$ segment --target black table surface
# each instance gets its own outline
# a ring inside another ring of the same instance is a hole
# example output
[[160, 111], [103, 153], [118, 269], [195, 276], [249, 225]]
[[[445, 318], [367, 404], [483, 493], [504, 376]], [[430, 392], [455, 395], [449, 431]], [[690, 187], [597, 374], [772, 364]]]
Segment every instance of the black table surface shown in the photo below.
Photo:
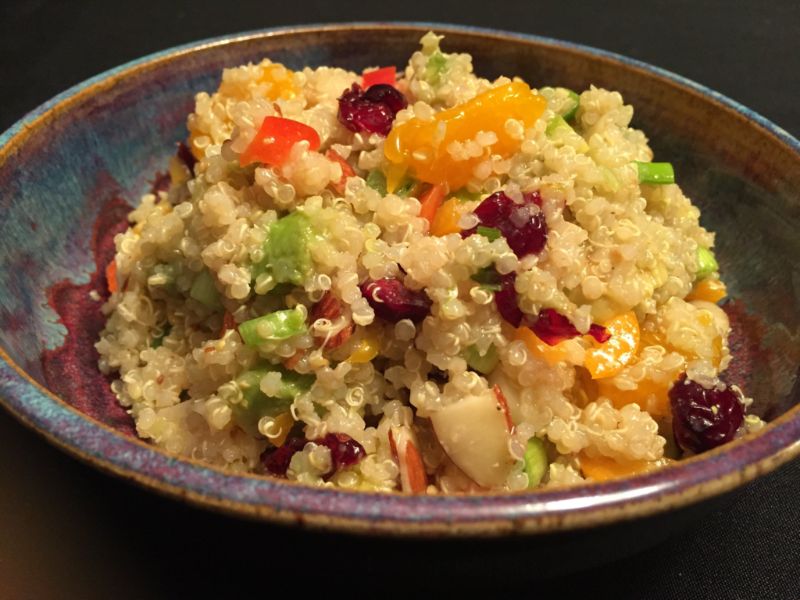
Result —
[[[292, 595], [310, 591], [315, 583], [359, 597], [368, 595], [416, 595], [435, 590], [489, 594], [520, 592], [526, 597], [568, 597], [762, 599], [800, 599], [800, 461], [795, 461], [749, 485], [727, 505], [661, 545], [622, 561], [565, 577], [540, 580], [541, 573], [520, 555], [510, 577], [454, 569], [423, 581], [415, 564], [437, 561], [437, 545], [377, 571], [363, 572], [359, 554], [397, 545], [393, 540], [368, 543], [341, 536], [325, 539], [300, 531], [246, 522], [196, 509], [155, 495], [106, 476], [60, 453], [0, 410], [0, 598], [149, 598], [203, 596], [233, 597], [240, 586], [256, 589], [261, 597], [290, 586]], [[401, 20], [467, 24], [533, 33], [591, 45], [647, 61], [709, 86], [750, 107], [800, 138], [800, 4], [795, 0], [775, 2], [705, 2], [680, 0], [651, 2], [493, 2], [468, 0], [440, 2], [249, 1], [245, 2], [56, 2], [3, 0], [0, 9], [0, 130], [63, 89], [106, 69], [157, 50], [211, 36], [280, 25], [365, 20]], [[467, 541], [479, 557], [482, 543]]]

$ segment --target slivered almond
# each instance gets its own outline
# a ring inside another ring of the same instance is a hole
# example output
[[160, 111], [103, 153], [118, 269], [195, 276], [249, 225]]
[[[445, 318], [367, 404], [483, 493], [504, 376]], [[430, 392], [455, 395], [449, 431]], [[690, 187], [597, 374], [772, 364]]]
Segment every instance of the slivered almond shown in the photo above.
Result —
[[427, 476], [422, 458], [411, 428], [404, 426], [393, 426], [389, 431], [388, 435], [391, 448], [399, 466], [402, 491], [407, 493], [416, 494], [424, 493], [427, 488]]

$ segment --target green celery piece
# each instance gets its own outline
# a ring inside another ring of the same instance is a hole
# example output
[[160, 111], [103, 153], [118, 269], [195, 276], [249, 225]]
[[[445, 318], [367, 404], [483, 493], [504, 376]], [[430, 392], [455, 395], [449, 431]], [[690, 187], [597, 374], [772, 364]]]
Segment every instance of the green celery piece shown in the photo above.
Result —
[[[237, 377], [236, 383], [242, 394], [242, 402], [231, 405], [234, 421], [249, 434], [254, 436], [258, 435], [258, 421], [265, 416], [276, 416], [287, 411], [296, 397], [309, 389], [316, 379], [313, 375], [303, 375], [274, 366], [267, 366], [252, 369], [243, 373]], [[281, 372], [281, 383], [275, 396], [268, 396], [261, 391], [260, 384], [263, 377], [272, 372]]]
[[197, 275], [194, 280], [190, 290], [190, 297], [196, 300], [208, 308], [215, 310], [219, 310], [223, 308], [219, 293], [215, 285], [214, 278], [207, 269], [205, 269]]
[[660, 163], [635, 161], [638, 171], [638, 179], [640, 183], [649, 184], [671, 184], [675, 182], [674, 170], [671, 163], [663, 162]]
[[405, 198], [409, 195], [415, 186], [417, 182], [413, 178], [405, 177], [394, 192], [395, 195]]
[[424, 78], [431, 86], [438, 86], [441, 81], [441, 76], [447, 65], [447, 58], [438, 49], [430, 55], [426, 64]]
[[[157, 263], [151, 270], [148, 279], [148, 286], [162, 289], [170, 293], [174, 293], [176, 289], [175, 281], [178, 270], [175, 265], [168, 263]], [[153, 276], [158, 277], [157, 283], [151, 283], [150, 281]]]
[[469, 367], [485, 375], [487, 375], [492, 372], [499, 362], [499, 358], [496, 350], [494, 346], [490, 346], [486, 353], [481, 355], [477, 347], [474, 345], [467, 347], [464, 357]]
[[366, 178], [366, 182], [369, 187], [375, 190], [383, 196], [386, 196], [387, 192], [387, 187], [386, 178], [383, 172], [378, 169], [369, 172]]
[[565, 121], [570, 122], [575, 118], [579, 104], [580, 99], [579, 95], [575, 92], [568, 89], [564, 88], [562, 89], [566, 89], [570, 99], [572, 101], [567, 109], [561, 115]]
[[548, 122], [545, 132], [547, 137], [558, 143], [569, 145], [575, 148], [577, 152], [586, 152], [589, 148], [588, 144], [566, 121], [561, 115], [557, 115]]
[[479, 270], [471, 276], [472, 280], [480, 284], [482, 288], [491, 291], [499, 291], [501, 288], [499, 275], [492, 264]]
[[476, 230], [478, 234], [483, 236], [492, 241], [493, 241], [503, 236], [499, 229], [492, 227], [478, 226]]
[[571, 130], [571, 128], [564, 118], [560, 115], [556, 115], [547, 124], [545, 132], [548, 137], [552, 137], [558, 130], [563, 128], [567, 128]]
[[[283, 340], [307, 331], [304, 314], [296, 309], [286, 309], [277, 311], [240, 323], [238, 327], [239, 332], [245, 344], [249, 346], [257, 346], [267, 342]], [[263, 330], [267, 328], [269, 332], [265, 335]]]
[[524, 456], [524, 469], [528, 477], [528, 487], [532, 488], [538, 486], [544, 476], [549, 464], [544, 443], [541, 439], [535, 437], [528, 440]]
[[312, 268], [311, 256], [309, 246], [313, 234], [309, 217], [301, 212], [294, 212], [278, 220], [271, 224], [268, 237], [265, 243], [265, 259], [262, 267], [270, 270], [275, 279], [279, 283], [290, 283], [301, 286]]
[[454, 195], [460, 202], [477, 201], [481, 200], [481, 195], [482, 194], [468, 191], [466, 188], [461, 188], [455, 192]]
[[703, 247], [698, 247], [697, 254], [698, 270], [696, 274], [697, 279], [702, 279], [707, 277], [718, 270], [719, 266], [714, 254], [710, 249]]

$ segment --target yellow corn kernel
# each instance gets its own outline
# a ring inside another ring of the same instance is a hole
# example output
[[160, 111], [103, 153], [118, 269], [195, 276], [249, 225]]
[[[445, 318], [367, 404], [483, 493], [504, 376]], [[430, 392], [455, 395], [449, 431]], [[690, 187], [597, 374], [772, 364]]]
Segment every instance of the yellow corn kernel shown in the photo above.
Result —
[[348, 357], [347, 361], [354, 364], [368, 363], [378, 355], [380, 350], [380, 344], [377, 338], [370, 335], [367, 335], [359, 341], [350, 356]]
[[274, 446], [279, 447], [285, 443], [289, 433], [295, 422], [290, 412], [286, 412], [280, 414], [275, 417], [273, 423], [278, 432], [276, 437], [270, 439], [270, 441]]

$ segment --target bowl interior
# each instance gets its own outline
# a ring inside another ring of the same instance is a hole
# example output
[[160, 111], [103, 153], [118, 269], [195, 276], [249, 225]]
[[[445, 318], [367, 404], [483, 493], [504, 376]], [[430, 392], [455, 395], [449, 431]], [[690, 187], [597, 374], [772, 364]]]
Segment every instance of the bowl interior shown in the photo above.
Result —
[[[157, 56], [69, 93], [66, 100], [34, 114], [29, 128], [14, 128], [3, 137], [8, 143], [0, 152], [0, 317], [0, 347], [31, 378], [69, 404], [122, 433], [132, 435], [131, 419], [117, 406], [97, 368], [93, 344], [102, 325], [100, 307], [106, 284], [102, 268], [113, 256], [113, 235], [125, 226], [125, 214], [147, 190], [157, 185], [177, 142], [186, 138], [185, 120], [197, 92], [216, 88], [222, 68], [267, 57], [298, 70], [306, 65], [331, 65], [357, 70], [376, 65], [404, 65], [426, 28], [362, 26], [355, 35], [352, 28], [311, 29], [251, 35]], [[465, 30], [446, 32], [445, 48], [473, 54], [475, 71], [483, 76], [520, 75], [533, 86], [562, 85], [579, 91], [593, 85], [618, 90], [635, 109], [634, 125], [646, 131], [658, 159], [674, 163], [680, 185], [702, 211], [702, 224], [717, 232], [717, 254], [732, 300], [725, 306], [734, 326], [734, 360], [728, 377], [757, 399], [756, 412], [772, 420], [800, 402], [800, 389], [796, 383], [800, 358], [800, 235], [800, 157], [787, 141], [724, 103], [634, 63], [550, 41]]]

